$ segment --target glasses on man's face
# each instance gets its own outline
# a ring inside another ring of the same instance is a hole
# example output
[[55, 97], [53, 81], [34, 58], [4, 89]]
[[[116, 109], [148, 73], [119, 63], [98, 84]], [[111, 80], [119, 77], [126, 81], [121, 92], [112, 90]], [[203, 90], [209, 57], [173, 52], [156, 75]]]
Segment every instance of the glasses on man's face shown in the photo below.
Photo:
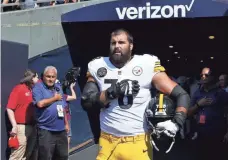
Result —
[[204, 77], [209, 77], [209, 74], [200, 74], [200, 77], [206, 76]]

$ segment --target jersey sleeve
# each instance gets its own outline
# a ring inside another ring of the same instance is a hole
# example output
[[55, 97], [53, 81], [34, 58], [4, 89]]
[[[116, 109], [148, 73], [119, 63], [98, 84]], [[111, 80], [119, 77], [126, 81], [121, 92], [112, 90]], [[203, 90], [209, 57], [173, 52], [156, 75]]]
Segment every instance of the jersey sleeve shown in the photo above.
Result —
[[145, 56], [145, 60], [149, 66], [152, 70], [153, 74], [152, 72], [152, 77], [156, 74], [160, 72], [164, 72], [165, 70], [165, 69], [161, 64], [160, 59], [156, 56], [148, 54], [143, 55]]
[[87, 78], [91, 76], [94, 77], [95, 76], [95, 72], [93, 68], [93, 62], [94, 61], [90, 62], [89, 61], [88, 68], [86, 75]]
[[94, 77], [96, 80], [97, 76], [96, 74], [97, 70], [97, 67], [101, 65], [100, 64], [102, 61], [102, 57], [96, 57], [98, 58], [94, 58], [93, 60], [88, 63], [88, 67], [87, 74], [86, 73], [87, 78], [90, 76]]
[[153, 71], [156, 73], [160, 72], [164, 72], [165, 70], [165, 69], [161, 64], [160, 59], [158, 57], [154, 56], [153, 59], [154, 57], [154, 64]]

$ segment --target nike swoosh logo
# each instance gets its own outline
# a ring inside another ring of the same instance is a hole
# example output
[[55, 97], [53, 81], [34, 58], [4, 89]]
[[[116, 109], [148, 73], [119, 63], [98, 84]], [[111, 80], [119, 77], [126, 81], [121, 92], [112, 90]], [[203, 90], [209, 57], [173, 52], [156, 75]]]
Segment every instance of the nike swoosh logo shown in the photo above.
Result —
[[149, 150], [145, 150], [144, 148], [143, 153], [144, 153], [148, 151]]

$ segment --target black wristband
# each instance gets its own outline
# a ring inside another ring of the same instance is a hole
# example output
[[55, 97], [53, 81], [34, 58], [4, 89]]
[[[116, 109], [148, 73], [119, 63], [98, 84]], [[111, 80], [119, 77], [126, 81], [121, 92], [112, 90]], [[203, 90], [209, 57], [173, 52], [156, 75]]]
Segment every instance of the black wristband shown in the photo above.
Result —
[[177, 123], [178, 126], [183, 129], [184, 128], [184, 124], [187, 116], [184, 112], [176, 112], [176, 113], [172, 121], [176, 123]]

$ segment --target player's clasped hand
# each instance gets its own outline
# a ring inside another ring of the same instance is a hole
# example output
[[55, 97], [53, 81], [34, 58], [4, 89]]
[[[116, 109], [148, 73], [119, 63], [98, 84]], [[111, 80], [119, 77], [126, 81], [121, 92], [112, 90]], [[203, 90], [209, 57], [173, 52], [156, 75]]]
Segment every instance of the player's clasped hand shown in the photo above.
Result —
[[166, 136], [167, 135], [169, 137], [175, 137], [176, 134], [179, 129], [178, 125], [170, 120], [166, 120], [168, 121], [160, 122], [158, 123], [156, 127], [156, 128], [158, 131], [162, 130]]
[[137, 95], [140, 89], [140, 85], [139, 85], [137, 80], [133, 80], [132, 83], [132, 91], [133, 95]]
[[112, 84], [111, 87], [109, 87], [106, 91], [107, 98], [112, 99], [114, 99], [121, 96], [130, 95], [135, 95], [139, 92], [140, 88], [140, 84], [139, 86], [138, 81], [134, 80], [124, 79], [126, 80], [123, 80], [115, 84]]

